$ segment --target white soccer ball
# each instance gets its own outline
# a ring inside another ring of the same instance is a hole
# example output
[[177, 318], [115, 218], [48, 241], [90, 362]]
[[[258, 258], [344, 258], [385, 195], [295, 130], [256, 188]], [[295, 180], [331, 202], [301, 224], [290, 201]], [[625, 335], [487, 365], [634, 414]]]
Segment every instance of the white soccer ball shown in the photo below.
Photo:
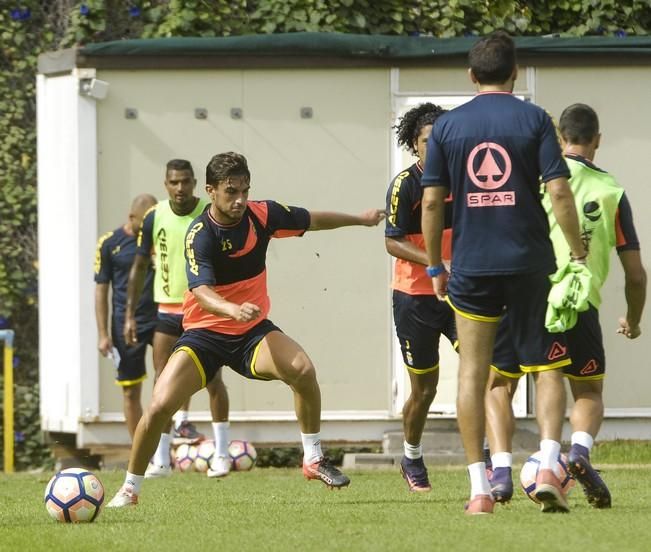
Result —
[[215, 444], [213, 440], [203, 440], [197, 447], [197, 451], [194, 463], [194, 469], [199, 472], [205, 473], [208, 469], [213, 456], [215, 452]]
[[181, 444], [176, 449], [174, 453], [174, 459], [175, 467], [180, 471], [185, 472], [193, 470], [195, 460], [197, 456], [197, 447], [189, 444]]
[[[533, 501], [538, 503], [533, 494], [536, 487], [536, 479], [541, 461], [541, 453], [538, 451], [531, 455], [524, 464], [520, 473], [520, 480], [522, 488], [526, 495]], [[567, 495], [575, 483], [567, 468], [567, 459], [565, 454], [560, 454], [557, 462], [554, 468], [554, 471], [560, 482], [563, 493]]]
[[46, 509], [52, 518], [60, 522], [70, 523], [93, 522], [99, 515], [104, 498], [104, 488], [97, 476], [84, 468], [67, 468], [54, 475], [47, 484], [44, 497]]
[[257, 452], [254, 447], [250, 442], [243, 440], [232, 440], [229, 445], [228, 451], [232, 461], [233, 470], [238, 471], [244, 471], [251, 470], [255, 464], [257, 457]]

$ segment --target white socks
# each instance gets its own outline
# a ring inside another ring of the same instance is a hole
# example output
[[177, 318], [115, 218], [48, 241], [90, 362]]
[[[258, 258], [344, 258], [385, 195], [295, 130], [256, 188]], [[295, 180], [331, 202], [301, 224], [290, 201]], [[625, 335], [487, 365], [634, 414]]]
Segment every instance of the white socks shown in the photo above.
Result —
[[485, 462], [478, 462], [467, 466], [471, 484], [471, 499], [478, 495], [491, 495], [491, 488], [487, 476]]
[[417, 445], [410, 445], [406, 440], [403, 442], [404, 450], [404, 454], [407, 458], [412, 460], [417, 459], [422, 457], [422, 444], [420, 443]]
[[540, 441], [541, 460], [540, 469], [554, 469], [558, 461], [561, 447], [560, 443], [549, 439], [545, 439]]
[[124, 485], [132, 487], [133, 493], [137, 495], [140, 494], [141, 486], [144, 479], [144, 475], [136, 475], [131, 473], [127, 471], [125, 479]]
[[170, 446], [171, 438], [169, 433], [163, 433], [160, 438], [158, 446], [152, 458], [152, 463], [159, 466], [170, 466]]
[[589, 433], [581, 431], [577, 431], [572, 433], [571, 440], [571, 444], [575, 444], [582, 445], [590, 451], [594, 443], [594, 439]]
[[304, 463], [309, 464], [320, 460], [323, 456], [321, 445], [320, 431], [319, 433], [309, 434], [301, 433], [302, 442], [304, 451]]
[[491, 455], [491, 460], [493, 469], [496, 468], [512, 468], [512, 453], [508, 452], [499, 452]]
[[228, 458], [228, 443], [229, 445], [228, 430], [231, 424], [228, 422], [213, 422], [212, 425], [214, 436], [215, 450], [215, 454], [218, 458], [220, 456]]

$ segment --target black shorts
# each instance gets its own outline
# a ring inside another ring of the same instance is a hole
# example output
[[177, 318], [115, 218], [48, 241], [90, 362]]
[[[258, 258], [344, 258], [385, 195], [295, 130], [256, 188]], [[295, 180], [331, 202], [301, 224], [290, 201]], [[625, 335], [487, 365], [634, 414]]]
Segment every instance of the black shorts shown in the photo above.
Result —
[[434, 295], [410, 295], [401, 291], [393, 290], [393, 312], [396, 329], [396, 333], [400, 343], [404, 363], [409, 371], [415, 374], [426, 374], [439, 368], [439, 352], [438, 348], [440, 336], [445, 335], [452, 345], [456, 346], [456, 328], [454, 322], [454, 313], [448, 304], [439, 300]]
[[[471, 319], [491, 322], [507, 324], [510, 345], [521, 369], [525, 372], [535, 372], [561, 368], [570, 364], [568, 347], [565, 335], [549, 333], [545, 327], [545, 317], [548, 294], [551, 286], [548, 273], [544, 272], [525, 274], [486, 276], [463, 276], [453, 271], [448, 284], [448, 300], [458, 315]], [[499, 372], [501, 366], [495, 365]], [[502, 342], [497, 338], [496, 344]]]
[[139, 324], [137, 335], [138, 342], [132, 346], [127, 346], [123, 335], [124, 319], [112, 319], [112, 338], [114, 346], [116, 347], [120, 356], [120, 362], [117, 368], [116, 383], [124, 387], [131, 386], [141, 382], [146, 378], [146, 362], [145, 358], [147, 346], [152, 344], [155, 327], [152, 323], [143, 327]]
[[189, 354], [194, 361], [201, 375], [204, 386], [210, 382], [220, 368], [225, 365], [246, 378], [260, 380], [270, 380], [268, 378], [258, 375], [255, 370], [255, 364], [259, 346], [266, 335], [273, 331], [282, 331], [266, 318], [243, 335], [231, 335], [220, 333], [205, 329], [191, 329], [184, 332], [175, 345], [174, 351], [182, 350]]
[[183, 328], [182, 324], [183, 318], [183, 314], [162, 313], [158, 311], [157, 316], [156, 332], [162, 333], [176, 337], [180, 337], [183, 332]]
[[[571, 364], [563, 367], [563, 373], [567, 378], [580, 381], [593, 380], [603, 380], [605, 372], [605, 355], [602, 334], [599, 319], [598, 310], [590, 304], [589, 310], [579, 313], [576, 326], [565, 333], [571, 357]], [[516, 353], [511, 342], [506, 320], [502, 320], [497, 335], [492, 368], [504, 376], [512, 378], [518, 378], [524, 373], [518, 362]]]

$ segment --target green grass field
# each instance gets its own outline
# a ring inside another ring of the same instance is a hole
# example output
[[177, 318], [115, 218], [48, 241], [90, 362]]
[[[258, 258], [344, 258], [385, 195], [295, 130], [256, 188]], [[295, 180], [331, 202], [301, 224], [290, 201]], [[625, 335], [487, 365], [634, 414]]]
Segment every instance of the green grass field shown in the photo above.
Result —
[[[589, 507], [578, 486], [570, 492], [571, 514], [543, 514], [519, 489], [510, 505], [497, 507], [495, 516], [466, 517], [461, 510], [469, 488], [463, 467], [429, 468], [434, 491], [423, 496], [408, 493], [399, 473], [392, 471], [351, 473], [352, 484], [347, 490], [329, 491], [321, 483], [304, 481], [298, 469], [257, 468], [250, 472], [233, 474], [222, 480], [210, 480], [198, 473], [177, 473], [165, 480], [146, 480], [138, 507], [118, 510], [105, 509], [93, 524], [68, 525], [55, 522], [48, 515], [43, 504], [43, 491], [51, 474], [17, 474], [0, 476], [0, 551], [84, 551], [105, 550], [134, 551], [256, 550], [303, 551], [485, 550], [508, 551], [560, 550], [599, 551], [651, 551], [651, 527], [650, 466], [618, 467], [601, 466], [613, 495], [613, 509], [600, 511]], [[108, 502], [123, 480], [122, 471], [97, 472], [105, 487]]]

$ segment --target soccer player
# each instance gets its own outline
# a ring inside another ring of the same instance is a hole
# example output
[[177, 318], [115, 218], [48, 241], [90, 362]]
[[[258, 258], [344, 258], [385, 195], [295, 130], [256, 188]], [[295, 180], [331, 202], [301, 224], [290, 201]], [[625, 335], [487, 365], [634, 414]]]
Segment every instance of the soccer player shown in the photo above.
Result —
[[[132, 439], [136, 426], [142, 415], [141, 394], [143, 381], [146, 377], [145, 355], [147, 344], [151, 345], [156, 321], [156, 307], [152, 295], [153, 272], [151, 263], [145, 266], [146, 272], [142, 294], [135, 310], [135, 316], [138, 323], [138, 345], [128, 348], [123, 338], [128, 278], [130, 269], [136, 253], [136, 237], [145, 213], [157, 200], [152, 195], [143, 194], [136, 197], [131, 204], [127, 222], [118, 228], [101, 236], [98, 240], [95, 261], [95, 312], [98, 334], [98, 349], [103, 356], [111, 357], [117, 369], [116, 384], [122, 387], [123, 397], [123, 409], [129, 434]], [[111, 315], [110, 333], [108, 325], [109, 304], [108, 300], [109, 288], [112, 288]]]
[[[159, 202], [146, 213], [138, 237], [138, 249], [129, 277], [124, 333], [127, 344], [134, 346], [138, 343], [137, 326], [134, 311], [152, 252], [155, 258], [154, 299], [158, 304], [157, 322], [153, 343], [154, 366], [157, 381], [173, 350], [174, 345], [183, 332], [182, 321], [182, 303], [187, 284], [183, 254], [185, 234], [190, 223], [205, 210], [208, 202], [194, 195], [196, 184], [193, 168], [189, 161], [174, 158], [167, 163], [164, 184], [169, 198]], [[209, 477], [221, 477], [228, 474], [231, 466], [228, 454], [228, 417], [229, 405], [227, 391], [221, 376], [221, 370], [217, 370], [216, 377], [206, 386], [209, 393], [216, 450], [207, 473]], [[147, 470], [147, 478], [171, 475], [170, 454], [170, 444], [196, 443], [204, 438], [188, 420], [189, 396], [188, 401], [184, 402], [177, 413], [173, 440], [170, 436], [170, 425], [163, 426], [158, 447]]]
[[[398, 144], [417, 157], [418, 161], [395, 177], [389, 187], [386, 196], [387, 214], [385, 234], [386, 251], [396, 258], [393, 281], [393, 315], [404, 362], [410, 378], [411, 392], [403, 408], [404, 454], [399, 467], [410, 491], [426, 492], [431, 490], [427, 469], [423, 461], [421, 439], [429, 408], [435, 397], [439, 378], [439, 358], [438, 347], [440, 336], [445, 335], [454, 346], [456, 339], [453, 312], [447, 303], [439, 300], [434, 294], [431, 280], [425, 271], [427, 260], [421, 228], [421, 201], [422, 197], [421, 178], [427, 143], [433, 123], [445, 110], [431, 103], [424, 103], [409, 110], [396, 125]], [[450, 230], [444, 232], [443, 259], [450, 263]], [[449, 229], [449, 218], [446, 225]], [[452, 205], [448, 202], [446, 208]]]
[[[429, 262], [427, 272], [432, 278], [437, 297], [446, 297], [455, 312], [460, 358], [457, 409], [458, 423], [467, 459], [471, 488], [466, 514], [493, 513], [494, 502], [483, 459], [485, 417], [484, 398], [497, 324], [505, 308], [508, 313], [520, 363], [533, 372], [536, 383], [536, 409], [541, 438], [542, 460], [535, 493], [544, 511], [568, 511], [568, 506], [553, 468], [558, 457], [565, 404], [565, 391], [560, 368], [570, 363], [564, 336], [545, 332], [544, 320], [550, 286], [549, 274], [555, 271], [555, 261], [549, 235], [549, 225], [539, 196], [539, 177], [546, 184], [556, 218], [570, 246], [572, 260], [585, 262], [586, 252], [580, 236], [577, 214], [567, 179], [569, 175], [550, 117], [539, 107], [520, 100], [512, 94], [517, 72], [514, 42], [505, 32], [496, 32], [477, 41], [469, 51], [470, 77], [480, 91], [471, 101], [437, 118], [428, 143], [423, 178], [422, 226]], [[444, 224], [444, 200], [451, 191], [453, 199], [452, 234], [453, 254], [450, 276], [441, 261], [441, 237]]]
[[332, 212], [315, 212], [270, 201], [248, 201], [250, 174], [245, 156], [230, 152], [213, 156], [206, 168], [206, 188], [212, 205], [190, 225], [185, 242], [189, 286], [183, 305], [185, 330], [155, 388], [152, 402], [138, 425], [124, 484], [110, 503], [109, 508], [136, 504], [148, 458], [155, 447], [157, 435], [172, 412], [190, 396], [211, 381], [218, 366], [227, 365], [246, 378], [261, 380], [279, 380], [291, 387], [304, 450], [303, 473], [307, 479], [320, 480], [328, 486], [339, 488], [349, 485], [349, 479], [322, 455], [320, 433], [321, 396], [314, 365], [300, 345], [284, 333], [267, 318], [270, 307], [266, 279], [266, 252], [270, 239], [302, 235], [307, 231], [325, 230], [354, 225], [375, 226], [384, 218], [383, 210], [371, 210], [356, 216]]
[[[573, 104], [563, 111], [559, 124], [564, 155], [571, 172], [570, 182], [579, 216], [582, 237], [589, 252], [587, 264], [592, 274], [588, 311], [578, 313], [577, 325], [566, 334], [573, 363], [562, 369], [569, 382], [574, 399], [570, 420], [573, 431], [568, 459], [568, 470], [582, 486], [589, 503], [596, 508], [608, 508], [612, 505], [609, 489], [590, 463], [589, 454], [603, 420], [603, 382], [606, 364], [598, 310], [601, 303], [601, 288], [608, 274], [612, 249], [616, 249], [625, 274], [626, 317], [620, 319], [618, 332], [633, 340], [641, 334], [640, 323], [646, 296], [646, 273], [641, 261], [639, 243], [633, 221], [631, 206], [623, 189], [613, 176], [594, 165], [594, 157], [600, 143], [599, 121], [596, 112], [586, 104]], [[515, 424], [511, 403], [519, 378], [523, 373], [513, 353], [508, 328], [500, 326], [486, 400], [487, 427], [493, 458], [493, 475], [491, 481], [493, 493], [500, 502], [510, 500], [512, 493], [511, 459], [512, 436]], [[549, 199], [546, 195], [543, 201], [549, 217], [554, 251], [559, 264], [565, 263], [569, 255], [567, 245], [553, 215]]]

